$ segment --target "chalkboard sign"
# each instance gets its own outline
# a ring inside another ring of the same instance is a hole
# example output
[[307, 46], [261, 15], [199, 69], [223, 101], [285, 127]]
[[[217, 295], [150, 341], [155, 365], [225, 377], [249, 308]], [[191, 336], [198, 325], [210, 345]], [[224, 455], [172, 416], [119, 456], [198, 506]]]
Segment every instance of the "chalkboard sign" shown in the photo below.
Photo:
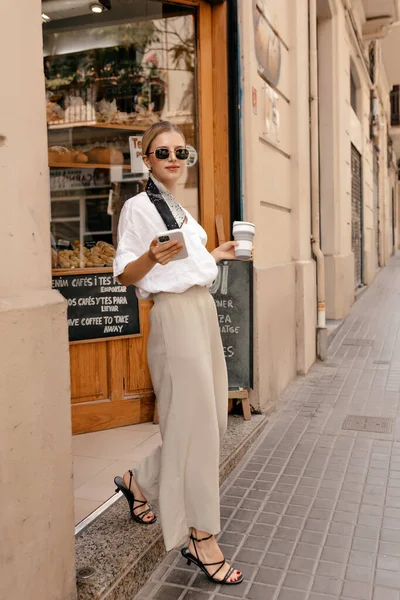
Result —
[[253, 263], [249, 261], [235, 261], [223, 261], [218, 265], [219, 274], [211, 289], [217, 309], [221, 334], [228, 371], [229, 389], [246, 388], [252, 388], [253, 384]]
[[140, 328], [138, 302], [133, 286], [126, 287], [114, 282], [112, 275], [105, 273], [85, 274], [53, 276], [53, 288], [58, 290], [66, 299], [68, 303], [68, 314], [69, 336], [70, 342], [105, 338], [112, 338], [140, 334]]

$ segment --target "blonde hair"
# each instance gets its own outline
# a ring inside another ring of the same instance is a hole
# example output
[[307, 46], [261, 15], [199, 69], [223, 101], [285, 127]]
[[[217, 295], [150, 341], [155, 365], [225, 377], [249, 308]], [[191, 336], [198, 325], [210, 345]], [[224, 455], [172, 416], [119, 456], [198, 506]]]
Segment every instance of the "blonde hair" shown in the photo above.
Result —
[[181, 135], [183, 139], [186, 143], [184, 134], [178, 126], [172, 123], [167, 121], [163, 121], [152, 125], [151, 127], [146, 130], [143, 136], [142, 141], [142, 156], [146, 156], [150, 149], [152, 143], [157, 136], [163, 133], [170, 132], [175, 132]]

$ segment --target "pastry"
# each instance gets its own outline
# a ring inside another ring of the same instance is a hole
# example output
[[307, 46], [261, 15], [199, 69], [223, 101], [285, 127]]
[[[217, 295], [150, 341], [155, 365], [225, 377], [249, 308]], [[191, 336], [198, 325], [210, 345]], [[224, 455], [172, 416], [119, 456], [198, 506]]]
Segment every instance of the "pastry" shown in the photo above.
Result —
[[65, 268], [75, 268], [80, 266], [80, 262], [78, 258], [76, 257], [72, 251], [60, 251], [58, 254], [58, 263], [60, 267]]
[[102, 241], [101, 241], [97, 243], [97, 247], [101, 249], [102, 254], [108, 256], [115, 256], [116, 250], [115, 252], [115, 248], [112, 245]]
[[57, 266], [64, 268], [89, 268], [106, 266], [111, 267], [115, 258], [115, 249], [113, 245], [103, 241], [97, 242], [97, 244], [90, 249], [85, 246], [78, 240], [72, 241], [73, 250], [60, 250], [57, 254]]
[[87, 152], [87, 156], [90, 163], [101, 164], [123, 164], [124, 160], [123, 154], [118, 150], [114, 148], [102, 147], [99, 146], [91, 149]]
[[90, 259], [90, 262], [92, 262], [94, 266], [103, 266], [104, 264], [104, 260], [100, 258], [100, 257], [93, 254], [92, 255]]
[[58, 260], [58, 264], [60, 268], [70, 268], [70, 262], [69, 260], [65, 258], [60, 258], [59, 256]]
[[79, 256], [76, 255], [75, 251], [67, 250], [63, 250], [58, 252], [58, 263], [60, 267], [67, 268], [75, 268], [80, 266]]

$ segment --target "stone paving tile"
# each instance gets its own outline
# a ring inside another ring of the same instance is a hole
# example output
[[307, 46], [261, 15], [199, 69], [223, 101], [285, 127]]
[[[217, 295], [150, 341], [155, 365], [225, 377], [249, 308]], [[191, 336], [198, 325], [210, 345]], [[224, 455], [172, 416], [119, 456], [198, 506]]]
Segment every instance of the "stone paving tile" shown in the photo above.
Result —
[[[306, 376], [295, 380], [282, 396], [278, 409], [266, 431], [225, 483], [221, 492], [222, 531], [218, 539], [226, 557], [243, 572], [245, 581], [239, 586], [222, 586], [211, 583], [194, 566], [188, 567], [177, 551], [172, 551], [137, 596], [137, 600], [227, 600], [236, 598], [254, 600], [400, 600], [400, 314], [398, 297], [400, 293], [400, 260], [393, 258], [388, 268], [381, 272], [376, 281], [354, 306], [349, 316], [331, 344], [327, 363], [315, 364]], [[360, 432], [341, 429], [346, 415], [393, 417], [395, 425], [391, 434]], [[358, 345], [358, 339], [372, 340], [365, 345]]]

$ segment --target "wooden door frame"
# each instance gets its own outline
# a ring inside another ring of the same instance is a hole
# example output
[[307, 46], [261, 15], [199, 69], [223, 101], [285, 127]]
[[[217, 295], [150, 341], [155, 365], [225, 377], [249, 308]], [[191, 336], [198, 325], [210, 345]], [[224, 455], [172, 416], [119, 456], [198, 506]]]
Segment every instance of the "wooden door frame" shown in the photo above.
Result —
[[208, 249], [214, 249], [217, 244], [215, 221], [216, 215], [222, 215], [226, 234], [230, 231], [229, 125], [228, 102], [228, 68], [227, 45], [227, 3], [212, 6], [204, 0], [177, 0], [178, 3], [197, 6], [197, 17], [198, 85], [199, 156], [200, 170], [200, 221], [208, 236]]

